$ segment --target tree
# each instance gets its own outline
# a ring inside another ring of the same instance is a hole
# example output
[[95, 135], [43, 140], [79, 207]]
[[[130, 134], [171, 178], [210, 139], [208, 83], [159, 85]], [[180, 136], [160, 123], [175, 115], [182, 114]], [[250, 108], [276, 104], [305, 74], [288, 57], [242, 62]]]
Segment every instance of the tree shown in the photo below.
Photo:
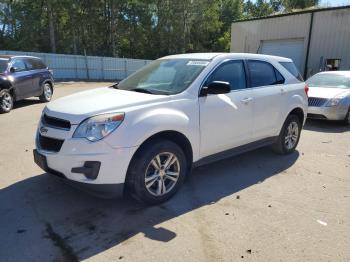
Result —
[[294, 9], [305, 8], [318, 4], [319, 1], [311, 0], [215, 0], [85, 0], [2, 0], [0, 4], [0, 43], [1, 49], [46, 52], [54, 52], [72, 54], [84, 54], [102, 56], [114, 56], [152, 59], [170, 54], [188, 52], [228, 51], [230, 46], [230, 31], [232, 22], [238, 19], [266, 16], [279, 12], [288, 12]]
[[266, 1], [262, 0], [257, 0], [256, 3], [251, 2], [253, 1], [248, 0], [245, 5], [244, 8], [244, 12], [246, 16], [246, 17], [250, 18], [261, 17], [270, 15], [275, 12], [275, 11], [270, 3]]
[[319, 0], [284, 0], [283, 3], [284, 6], [287, 11], [289, 11], [295, 9], [304, 9], [310, 7], [316, 6], [319, 4]]

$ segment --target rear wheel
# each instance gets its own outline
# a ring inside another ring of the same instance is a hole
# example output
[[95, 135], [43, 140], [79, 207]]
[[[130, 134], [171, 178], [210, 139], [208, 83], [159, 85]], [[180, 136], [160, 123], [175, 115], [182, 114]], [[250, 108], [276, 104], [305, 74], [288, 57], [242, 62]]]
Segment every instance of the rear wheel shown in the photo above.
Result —
[[302, 129], [301, 123], [299, 119], [296, 115], [289, 115], [284, 124], [281, 131], [279, 136], [272, 148], [274, 152], [278, 153], [279, 154], [289, 154], [293, 152], [297, 146], [300, 138], [301, 129]]
[[137, 152], [130, 165], [128, 177], [128, 185], [134, 198], [141, 202], [148, 204], [159, 204], [171, 198], [177, 191], [183, 182], [187, 171], [187, 163], [185, 155], [181, 148], [176, 144], [167, 140], [155, 140], [148, 143]]
[[13, 107], [14, 102], [13, 97], [9, 91], [8, 90], [4, 90], [3, 96], [0, 99], [0, 113], [7, 113], [11, 111]]
[[51, 84], [47, 83], [44, 83], [43, 88], [43, 92], [41, 96], [39, 96], [40, 101], [44, 102], [48, 102], [51, 101], [52, 97], [53, 91]]

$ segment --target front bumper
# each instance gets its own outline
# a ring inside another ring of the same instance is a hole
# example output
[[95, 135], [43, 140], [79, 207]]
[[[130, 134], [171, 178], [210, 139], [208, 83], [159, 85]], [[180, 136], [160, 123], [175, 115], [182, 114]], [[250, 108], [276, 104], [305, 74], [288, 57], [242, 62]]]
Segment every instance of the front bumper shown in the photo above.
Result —
[[124, 193], [124, 183], [116, 184], [92, 184], [70, 180], [62, 173], [49, 167], [48, 168], [46, 157], [42, 155], [36, 150], [33, 150], [34, 160], [36, 164], [46, 172], [56, 176], [63, 180], [66, 183], [71, 186], [79, 189], [95, 196], [106, 198], [122, 197]]
[[[34, 160], [44, 171], [62, 178], [74, 186], [77, 186], [96, 195], [110, 197], [108, 196], [120, 195], [125, 182], [128, 166], [137, 148], [136, 147], [126, 148], [114, 148], [103, 140], [96, 142], [90, 142], [85, 139], [75, 138], [71, 138], [75, 128], [73, 126], [70, 131], [45, 126], [40, 122], [36, 138], [36, 150], [34, 150]], [[58, 139], [64, 141], [58, 152], [49, 151], [42, 148], [39, 140], [39, 136], [49, 138]], [[45, 133], [39, 134], [44, 126], [45, 128]]]
[[323, 106], [319, 107], [315, 107], [309, 106], [308, 109], [308, 118], [320, 119], [331, 120], [343, 120], [345, 119], [348, 112], [348, 107], [344, 106], [339, 106], [329, 107]]

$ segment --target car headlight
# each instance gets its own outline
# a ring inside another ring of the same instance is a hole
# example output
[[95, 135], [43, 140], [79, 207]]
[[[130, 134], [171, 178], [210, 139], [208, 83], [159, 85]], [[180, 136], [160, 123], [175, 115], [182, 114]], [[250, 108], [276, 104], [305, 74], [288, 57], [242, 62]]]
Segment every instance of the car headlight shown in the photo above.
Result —
[[95, 116], [87, 119], [80, 123], [73, 135], [73, 138], [85, 138], [89, 141], [94, 142], [102, 139], [111, 133], [116, 129], [117, 129], [124, 119], [124, 113], [111, 113], [105, 114]]
[[343, 98], [341, 97], [338, 97], [330, 99], [326, 106], [330, 107], [335, 106], [337, 106]]

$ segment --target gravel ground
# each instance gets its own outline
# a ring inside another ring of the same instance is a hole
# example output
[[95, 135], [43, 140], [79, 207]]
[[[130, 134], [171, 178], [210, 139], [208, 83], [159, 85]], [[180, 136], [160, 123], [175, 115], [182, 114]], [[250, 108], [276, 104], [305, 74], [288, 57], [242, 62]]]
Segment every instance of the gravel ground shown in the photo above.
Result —
[[[1, 141], [0, 162], [0, 261], [75, 261], [80, 260], [105, 261], [350, 261], [350, 129], [338, 123], [307, 121], [297, 152], [288, 156], [277, 156], [265, 148], [196, 169], [182, 189], [172, 200], [160, 206], [144, 207], [129, 199], [109, 200], [95, 198], [72, 188], [39, 169], [33, 162], [32, 155], [35, 131], [44, 105], [34, 98], [20, 102], [11, 113], [0, 115], [0, 137]], [[94, 87], [104, 86], [108, 83], [69, 82], [57, 84], [55, 98]]]

